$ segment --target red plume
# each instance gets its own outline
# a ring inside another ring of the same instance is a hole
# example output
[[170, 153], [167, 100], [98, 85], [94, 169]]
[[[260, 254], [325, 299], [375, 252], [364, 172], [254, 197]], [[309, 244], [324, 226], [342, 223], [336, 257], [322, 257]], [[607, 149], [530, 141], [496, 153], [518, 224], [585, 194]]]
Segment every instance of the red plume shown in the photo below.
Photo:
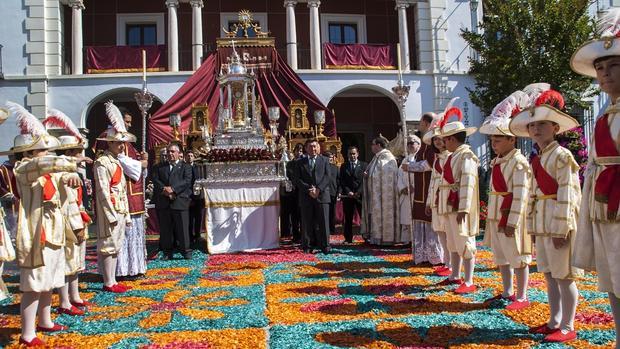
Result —
[[43, 122], [44, 125], [49, 126], [59, 127], [64, 129], [68, 131], [71, 135], [75, 136], [79, 141], [83, 140], [83, 137], [70, 118], [60, 111], [55, 109], [48, 109], [48, 115]]
[[456, 115], [458, 119], [458, 121], [462, 121], [463, 117], [462, 111], [458, 108], [456, 107], [452, 107], [445, 112], [445, 119], [448, 120], [451, 116]]
[[535, 106], [539, 106], [543, 104], [546, 104], [560, 110], [564, 109], [565, 102], [562, 96], [558, 91], [552, 90], [547, 90], [542, 93], [535, 101]]

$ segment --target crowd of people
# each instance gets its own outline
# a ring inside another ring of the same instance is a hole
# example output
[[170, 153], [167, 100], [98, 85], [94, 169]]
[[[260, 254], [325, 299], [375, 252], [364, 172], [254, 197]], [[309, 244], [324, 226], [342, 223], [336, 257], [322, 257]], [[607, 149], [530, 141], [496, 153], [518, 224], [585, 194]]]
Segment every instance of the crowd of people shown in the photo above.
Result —
[[[360, 234], [370, 245], [412, 244], [413, 262], [435, 264], [435, 274], [446, 277], [438, 285], [457, 285], [457, 295], [478, 292], [474, 279], [479, 227], [479, 160], [466, 141], [476, 131], [488, 137], [496, 157], [491, 162], [488, 213], [483, 242], [490, 246], [502, 277], [503, 291], [487, 301], [508, 300], [507, 308], [516, 312], [530, 306], [527, 291], [530, 265], [535, 254], [538, 271], [545, 275], [550, 313], [548, 321], [530, 329], [552, 343], [575, 340], [574, 320], [578, 301], [577, 279], [584, 269], [597, 271], [599, 291], [608, 293], [617, 333], [620, 316], [620, 214], [620, 187], [614, 184], [620, 179], [620, 45], [618, 16], [610, 16], [609, 37], [587, 43], [576, 52], [571, 63], [575, 72], [596, 78], [602, 91], [610, 96], [612, 103], [595, 122], [584, 186], [579, 180], [579, 167], [570, 151], [554, 141], [558, 134], [578, 126], [578, 122], [565, 112], [563, 95], [544, 83], [531, 84], [509, 95], [495, 107], [479, 129], [463, 124], [461, 111], [451, 101], [442, 114], [424, 113], [419, 126], [420, 136], [407, 136], [407, 153], [399, 164], [382, 136], [373, 139], [371, 146], [374, 156], [368, 165], [359, 160], [359, 148], [347, 148], [347, 161], [338, 169], [334, 163], [334, 154], [321, 154], [318, 141], [310, 138], [303, 148], [295, 147], [294, 158], [286, 167], [289, 180], [282, 193], [282, 234], [300, 242], [304, 252], [330, 253], [330, 233], [335, 232], [334, 211], [339, 197], [343, 204], [345, 244], [353, 242], [353, 217], [357, 211], [361, 221]], [[127, 131], [132, 118], [110, 102], [105, 105], [111, 126], [97, 138], [100, 153], [94, 161], [82, 155], [85, 139], [62, 112], [51, 109], [43, 123], [17, 103], [7, 103], [21, 130], [0, 173], [4, 219], [0, 220], [0, 273], [4, 262], [16, 259], [19, 267], [21, 299], [21, 344], [31, 346], [43, 344], [35, 332], [55, 332], [66, 328], [51, 321], [51, 293], [57, 289], [61, 299], [57, 312], [79, 316], [90, 303], [79, 296], [78, 275], [85, 267], [85, 245], [91, 220], [84, 205], [89, 186], [82, 165], [92, 164], [97, 227], [97, 256], [104, 292], [123, 293], [130, 287], [116, 281], [118, 277], [143, 274], [146, 270], [143, 183], [148, 171], [153, 182], [153, 197], [160, 225], [160, 245], [164, 259], [171, 259], [176, 248], [184, 258], [191, 258], [190, 244], [199, 234], [202, 210], [191, 190], [195, 175], [190, 152], [183, 161], [179, 144], [169, 144], [165, 160], [147, 171], [148, 155], [132, 147], [135, 137]], [[516, 147], [517, 137], [530, 138], [535, 147], [528, 160]], [[49, 134], [46, 126], [64, 127], [70, 135], [56, 138]], [[6, 296], [7, 290], [0, 281], [0, 299]]]

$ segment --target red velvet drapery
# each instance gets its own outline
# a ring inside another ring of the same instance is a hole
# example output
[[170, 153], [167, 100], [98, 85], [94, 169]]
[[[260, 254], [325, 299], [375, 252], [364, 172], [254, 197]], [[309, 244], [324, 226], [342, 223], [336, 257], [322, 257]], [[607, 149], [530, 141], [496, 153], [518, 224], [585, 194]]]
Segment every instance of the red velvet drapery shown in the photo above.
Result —
[[[325, 136], [336, 136], [336, 130], [335, 117], [301, 79], [287, 64], [274, 48], [256, 47], [236, 48], [242, 59], [246, 60], [249, 68], [253, 68], [257, 76], [257, 83], [256, 90], [262, 101], [262, 119], [263, 125], [268, 126], [267, 106], [279, 106], [281, 110], [279, 128], [282, 135], [288, 122], [288, 107], [291, 101], [297, 99], [306, 101], [308, 105], [308, 118], [314, 126], [314, 110], [325, 110], [326, 120], [324, 132]], [[217, 53], [210, 54], [201, 66], [188, 80], [151, 118], [148, 126], [149, 132], [148, 147], [152, 148], [158, 144], [169, 142], [172, 138], [172, 130], [169, 124], [169, 114], [179, 112], [182, 116], [181, 129], [187, 130], [191, 122], [191, 106], [197, 104], [208, 104], [211, 123], [217, 125], [219, 97], [218, 83], [216, 79], [222, 64], [230, 49], [220, 48]]]
[[165, 71], [167, 63], [166, 54], [166, 45], [154, 45], [152, 46], [92, 46], [86, 48], [86, 57], [87, 73], [108, 73], [131, 72], [137, 72], [142, 71], [142, 50], [146, 50], [146, 66], [148, 71]]
[[393, 45], [355, 44], [340, 44], [324, 43], [323, 49], [325, 60], [326, 69], [376, 69], [378, 70], [397, 69], [395, 49]]

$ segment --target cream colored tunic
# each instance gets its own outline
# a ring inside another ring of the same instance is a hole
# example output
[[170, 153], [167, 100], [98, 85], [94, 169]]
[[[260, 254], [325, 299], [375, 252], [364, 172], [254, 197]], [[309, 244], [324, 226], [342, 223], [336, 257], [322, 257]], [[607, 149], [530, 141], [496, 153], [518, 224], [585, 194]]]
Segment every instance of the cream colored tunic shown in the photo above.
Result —
[[[400, 224], [408, 226], [412, 224], [412, 207], [410, 199], [413, 199], [414, 178], [413, 173], [406, 172], [400, 167], [399, 167], [397, 180], [398, 184], [400, 215]], [[410, 154], [401, 162], [401, 166], [415, 160], [415, 154]], [[411, 189], [411, 196], [408, 194]]]
[[[73, 275], [85, 269], [86, 241], [78, 244], [77, 238], [73, 233], [87, 228], [82, 219], [80, 212], [82, 208], [78, 202], [78, 189], [70, 187], [67, 185], [61, 185], [60, 196], [62, 205], [61, 208], [65, 221], [68, 226], [66, 229], [68, 233], [67, 238], [67, 242], [65, 246], [65, 256], [66, 260], [65, 267], [65, 271], [66, 275]], [[78, 174], [71, 174], [74, 178], [79, 179]]]
[[122, 173], [122, 168], [119, 161], [110, 152], [106, 152], [96, 160], [94, 164], [94, 178], [96, 189], [96, 195], [98, 252], [104, 255], [115, 255], [122, 247], [127, 222], [130, 222], [130, 217], [127, 198], [125, 175], [121, 174], [121, 178], [118, 184], [111, 186], [111, 180], [118, 166]]
[[[26, 159], [16, 164], [15, 171], [19, 192], [21, 197], [18, 214], [18, 222], [16, 243], [18, 264], [20, 268], [20, 290], [24, 292], [47, 292], [64, 284], [64, 248], [66, 235], [64, 218], [60, 208], [60, 193], [58, 189], [64, 181], [62, 172], [75, 172], [77, 167], [74, 161], [56, 156], [45, 156], [32, 159]], [[56, 190], [52, 199], [48, 201], [43, 201], [43, 188], [46, 181], [45, 174], [50, 174], [52, 183]], [[42, 238], [42, 232], [45, 232], [45, 239]]]
[[[581, 198], [581, 192], [578, 173], [579, 167], [568, 149], [561, 147], [555, 140], [539, 153], [541, 164], [547, 173], [558, 182], [557, 195], [547, 196], [541, 191], [533, 175], [532, 177], [528, 213], [528, 232], [532, 235], [536, 235], [536, 245], [538, 268], [539, 272], [551, 273], [553, 278], [566, 279], [575, 278], [583, 272], [579, 269], [572, 267], [572, 253], [574, 249], [579, 205]], [[552, 237], [561, 238], [568, 238], [569, 242], [559, 249], [553, 247]]]
[[[431, 176], [431, 180], [429, 184], [429, 193], [428, 191], [426, 206], [431, 208], [432, 212], [432, 227], [435, 232], [447, 232], [447, 221], [446, 223], [447, 216], [444, 214], [439, 215], [438, 209], [439, 189], [442, 179], [442, 174], [435, 169], [435, 164], [433, 164]], [[439, 163], [440, 168], [443, 168], [447, 159], [451, 152], [445, 150], [438, 154], [435, 159], [435, 163]]]
[[[479, 232], [479, 187], [478, 176], [479, 160], [471, 150], [469, 145], [463, 144], [456, 149], [452, 155], [451, 162], [452, 171], [455, 182], [450, 184], [442, 177], [439, 186], [439, 193], [438, 214], [443, 215], [451, 213], [467, 213], [465, 223], [459, 225], [458, 232], [452, 232], [462, 236], [476, 236]], [[450, 191], [458, 191], [459, 199], [459, 208], [452, 208], [448, 203], [448, 198]]]
[[[492, 176], [490, 180], [491, 191], [489, 197], [487, 220], [486, 224], [485, 241], [489, 243], [494, 253], [496, 265], [510, 265], [515, 268], [519, 268], [531, 262], [532, 246], [531, 236], [527, 234], [526, 227], [527, 204], [529, 197], [529, 189], [532, 173], [528, 161], [517, 148], [502, 158], [497, 157], [491, 161], [491, 169], [496, 165], [500, 166], [502, 174], [507, 186], [507, 192], [502, 192], [493, 186]], [[508, 237], [500, 231], [498, 226], [502, 216], [501, 207], [504, 197], [507, 193], [512, 193], [513, 197], [507, 221], [507, 226], [515, 228], [514, 237]]]
[[[607, 204], [594, 200], [594, 190], [595, 180], [604, 168], [600, 163], [605, 162], [609, 163], [611, 159], [600, 160], [596, 153], [596, 140], [593, 136], [590, 141], [588, 162], [583, 189], [583, 198], [580, 210], [578, 226], [579, 235], [577, 236], [574, 257], [574, 266], [597, 272], [598, 280], [598, 290], [602, 292], [609, 292], [620, 298], [620, 221], [611, 222], [607, 220]], [[620, 111], [617, 100], [615, 105], [610, 106], [601, 116], [609, 114], [608, 124], [610, 132], [616, 142], [616, 146], [620, 151]]]

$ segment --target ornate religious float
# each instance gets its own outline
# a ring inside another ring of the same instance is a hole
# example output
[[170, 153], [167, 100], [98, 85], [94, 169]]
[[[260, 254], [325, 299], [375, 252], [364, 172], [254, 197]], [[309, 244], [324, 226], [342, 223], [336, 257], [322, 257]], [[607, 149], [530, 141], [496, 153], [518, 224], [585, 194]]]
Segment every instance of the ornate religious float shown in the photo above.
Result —
[[220, 253], [278, 247], [279, 240], [279, 189], [291, 186], [284, 168], [295, 145], [313, 137], [318, 138], [322, 149], [335, 152], [341, 161], [341, 141], [337, 138], [333, 113], [329, 111], [275, 50], [275, 39], [262, 32], [248, 11], [240, 11], [238, 24], [234, 25], [224, 38], [217, 39], [217, 49], [182, 87], [156, 113], [149, 124], [149, 144], [156, 154], [172, 140], [180, 141], [185, 148], [191, 148], [197, 156], [197, 179], [193, 189], [205, 195], [206, 213], [207, 246], [210, 253]]

